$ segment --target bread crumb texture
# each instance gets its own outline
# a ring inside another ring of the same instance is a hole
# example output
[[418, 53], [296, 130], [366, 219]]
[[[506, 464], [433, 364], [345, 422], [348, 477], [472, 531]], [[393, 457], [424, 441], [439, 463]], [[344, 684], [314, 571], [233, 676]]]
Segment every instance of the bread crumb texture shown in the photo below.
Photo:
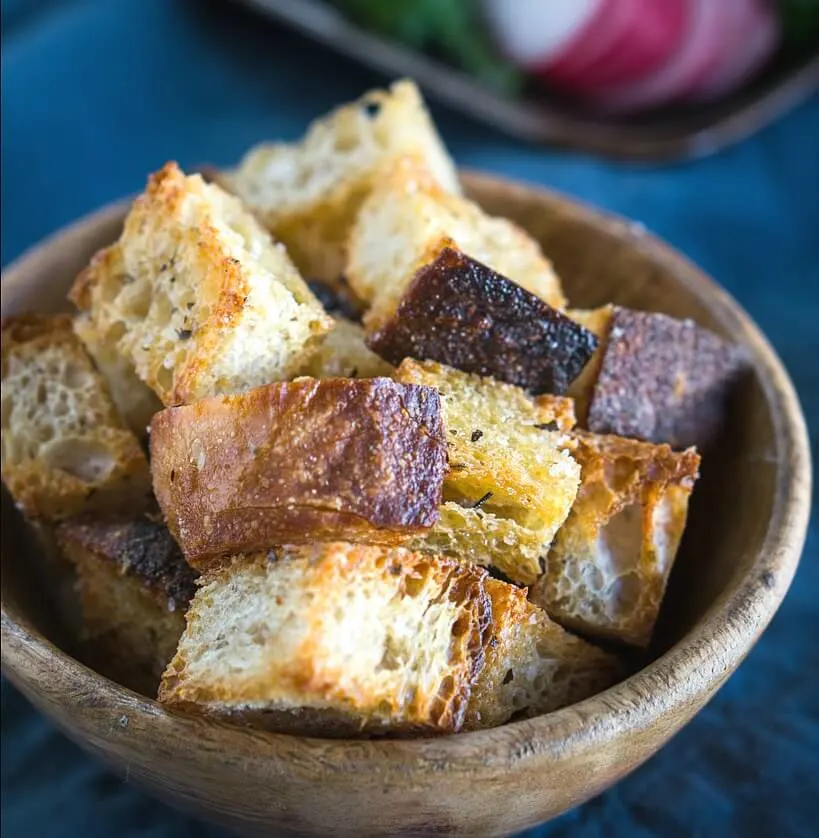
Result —
[[18, 507], [29, 517], [55, 521], [87, 509], [146, 508], [150, 498], [150, 476], [147, 461], [139, 443], [121, 419], [105, 383], [73, 331], [70, 315], [26, 315], [7, 319], [2, 326], [2, 478]]
[[362, 206], [350, 234], [345, 276], [359, 299], [371, 307], [363, 319], [368, 332], [375, 332], [389, 320], [418, 270], [432, 260], [448, 242], [467, 255], [521, 286], [555, 308], [563, 308], [565, 301], [557, 275], [535, 241], [508, 219], [487, 216], [478, 205], [443, 188], [417, 158], [404, 158], [380, 179]]
[[473, 681], [481, 669], [492, 608], [485, 587], [485, 571], [454, 561], [401, 550], [331, 542], [242, 558], [206, 577], [193, 600], [178, 651], [162, 678], [159, 701], [218, 715], [280, 727], [291, 726], [321, 735], [398, 732], [450, 733], [461, 729]]
[[298, 144], [266, 143], [250, 149], [236, 170], [226, 176], [233, 189], [286, 247], [304, 275], [333, 283], [344, 271], [347, 236], [362, 202], [387, 170], [406, 154], [419, 159], [442, 190], [455, 194], [461, 193], [456, 170], [436, 130], [414, 82], [398, 81], [387, 90], [373, 90], [354, 103], [341, 106], [313, 123]]
[[465, 726], [472, 729], [496, 726], [515, 718], [539, 715], [579, 701], [612, 685], [623, 673], [616, 657], [571, 634], [552, 621], [542, 609], [526, 600], [526, 590], [489, 578], [485, 584], [491, 600], [493, 618], [485, 662], [471, 695]]
[[700, 457], [693, 448], [675, 454], [669, 446], [577, 432], [574, 454], [582, 468], [582, 481], [577, 499], [548, 556], [545, 573], [531, 591], [532, 599], [563, 625], [588, 635], [610, 638], [641, 647], [649, 644], [685, 524], [689, 497], [698, 476]]
[[[106, 316], [100, 303], [95, 310], [96, 317], [88, 310], [82, 311], [73, 321], [74, 329], [105, 380], [115, 404], [121, 415], [138, 439], [145, 440], [152, 415], [163, 406], [158, 397], [139, 377], [132, 361], [120, 349], [119, 342], [125, 328], [121, 319]], [[115, 244], [96, 253], [75, 285], [82, 309], [92, 308], [95, 300], [104, 289], [116, 288], [128, 282], [119, 244]]]
[[581, 471], [570, 452], [574, 442], [560, 428], [566, 428], [574, 421], [569, 400], [556, 397], [534, 399], [517, 387], [459, 371], [434, 362], [419, 362], [406, 358], [394, 374], [398, 381], [435, 387], [440, 395], [450, 462], [443, 486], [444, 504], [439, 525], [411, 543], [414, 548], [438, 551], [479, 564], [495, 566], [515, 582], [529, 585], [542, 573], [541, 560], [575, 500]]
[[185, 403], [214, 394], [238, 392], [296, 374], [319, 345], [320, 338], [334, 326], [299, 274], [282, 245], [274, 241], [242, 203], [215, 185], [206, 184], [199, 175], [186, 177], [173, 162], [150, 177], [146, 191], [132, 204], [119, 244], [124, 272], [88, 270], [79, 276], [71, 295], [78, 307], [88, 311], [95, 330], [119, 335], [116, 347], [134, 366], [137, 373], [157, 394], [165, 405]]

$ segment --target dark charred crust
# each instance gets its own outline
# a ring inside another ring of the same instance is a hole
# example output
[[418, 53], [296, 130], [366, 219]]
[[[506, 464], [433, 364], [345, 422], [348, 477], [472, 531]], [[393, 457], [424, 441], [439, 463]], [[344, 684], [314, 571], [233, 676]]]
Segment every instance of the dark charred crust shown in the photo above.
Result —
[[[390, 379], [304, 379], [264, 386], [236, 396], [216, 397], [162, 411], [153, 419], [151, 441], [154, 485], [158, 500], [189, 561], [201, 568], [225, 555], [255, 551], [282, 544], [334, 539], [393, 545], [438, 522], [447, 457], [439, 393], [434, 388], [395, 382]], [[190, 441], [200, 440], [205, 452], [201, 464], [191, 460]]]
[[704, 447], [712, 443], [721, 426], [731, 386], [746, 364], [739, 348], [689, 320], [682, 321], [660, 314], [615, 308], [600, 371], [593, 393], [588, 418], [588, 429], [597, 433], [612, 434], [658, 443], [665, 442], [676, 448], [694, 445]]
[[367, 337], [370, 348], [391, 363], [398, 364], [406, 357], [437, 361], [468, 372], [488, 376], [523, 387], [534, 393], [564, 393], [591, 357], [597, 345], [597, 338], [589, 331], [517, 284], [451, 247], [444, 247], [433, 262], [419, 269], [393, 317], [381, 329]]
[[166, 527], [144, 516], [128, 519], [123, 517], [103, 518], [92, 515], [83, 515], [60, 524], [57, 533], [60, 542], [69, 548], [77, 547], [100, 560], [116, 563], [124, 575], [131, 577], [167, 598], [173, 610], [184, 609], [194, 594], [197, 574], [185, 561], [181, 551]]
[[341, 279], [333, 286], [319, 280], [309, 279], [308, 283], [310, 290], [329, 314], [343, 317], [354, 322], [360, 322], [363, 314], [362, 308], [349, 289], [345, 281]]

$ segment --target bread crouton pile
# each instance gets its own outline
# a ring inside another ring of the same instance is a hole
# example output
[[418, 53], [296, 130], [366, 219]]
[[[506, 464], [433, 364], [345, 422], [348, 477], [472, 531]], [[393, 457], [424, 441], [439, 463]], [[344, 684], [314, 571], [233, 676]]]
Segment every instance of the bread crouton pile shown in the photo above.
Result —
[[737, 349], [693, 323], [612, 306], [590, 311], [570, 309], [556, 272], [536, 242], [508, 219], [492, 217], [462, 194], [457, 174], [413, 83], [399, 81], [313, 123], [301, 143], [265, 145], [251, 150], [236, 168], [207, 180], [167, 163], [132, 204], [119, 239], [94, 256], [69, 293], [76, 314], [14, 316], [2, 328], [2, 477], [21, 512], [75, 569], [86, 640], [120, 665], [115, 676], [150, 684], [165, 705], [274, 729], [322, 736], [427, 735], [490, 727], [558, 709], [608, 687], [624, 674], [618, 650], [649, 645], [681, 538], [701, 459], [694, 446], [708, 444], [719, 426], [728, 387], [741, 365]]

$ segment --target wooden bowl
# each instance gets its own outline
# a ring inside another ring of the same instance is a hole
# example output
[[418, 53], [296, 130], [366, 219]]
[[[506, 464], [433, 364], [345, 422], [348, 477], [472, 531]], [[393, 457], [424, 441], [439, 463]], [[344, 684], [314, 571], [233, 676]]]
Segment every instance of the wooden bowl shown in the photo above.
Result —
[[[651, 756], [709, 700], [747, 654], [773, 616], [793, 577], [804, 540], [810, 505], [810, 465], [806, 427], [791, 382], [763, 335], [733, 300], [689, 262], [639, 228], [557, 195], [470, 173], [464, 179], [471, 194], [491, 212], [514, 218], [536, 235], [554, 261], [574, 305], [593, 306], [609, 300], [692, 319], [746, 346], [755, 370], [738, 393], [725, 438], [704, 460], [703, 477], [694, 494], [689, 526], [671, 583], [653, 648], [637, 673], [608, 691], [560, 711], [486, 731], [415, 741], [333, 741], [257, 732], [174, 712], [97, 674], [64, 651], [70, 646], [31, 571], [19, 521], [5, 498], [2, 550], [2, 666], [9, 679], [71, 738], [137, 784], [192, 813], [251, 834], [380, 836], [430, 833], [467, 836], [507, 834], [547, 820], [599, 793]], [[47, 240], [10, 267], [3, 278], [2, 313], [61, 309], [70, 283], [95, 249], [112, 241], [120, 230], [124, 206], [103, 210]]]

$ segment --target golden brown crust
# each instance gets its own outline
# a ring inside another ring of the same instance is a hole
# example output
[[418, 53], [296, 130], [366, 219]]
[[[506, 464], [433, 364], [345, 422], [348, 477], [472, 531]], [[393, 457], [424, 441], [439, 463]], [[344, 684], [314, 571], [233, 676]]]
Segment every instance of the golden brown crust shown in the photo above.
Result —
[[588, 634], [610, 637], [641, 647], [649, 643], [685, 523], [688, 499], [698, 476], [700, 457], [694, 449], [674, 453], [668, 445], [655, 445], [625, 438], [577, 432], [574, 456], [582, 467], [581, 484], [577, 499], [548, 556], [546, 572], [534, 588], [532, 598], [562, 624]]
[[612, 685], [623, 672], [615, 657], [572, 635], [553, 622], [541, 608], [527, 601], [526, 590], [490, 578], [485, 584], [491, 600], [493, 618], [485, 663], [472, 691], [465, 725], [467, 729], [480, 729], [502, 724], [513, 717], [540, 715], [583, 699]]
[[516, 283], [460, 251], [452, 240], [442, 239], [435, 243], [425, 263], [418, 269], [390, 319], [368, 336], [368, 345], [390, 363], [399, 364], [406, 357], [437, 361], [459, 369], [516, 385], [535, 393], [564, 393], [586, 364], [596, 348], [597, 340], [593, 334]]
[[438, 395], [432, 388], [398, 384], [388, 379], [298, 379], [293, 382], [269, 385], [239, 395], [206, 399], [189, 406], [166, 409], [153, 419], [151, 438], [152, 466], [155, 492], [170, 527], [192, 565], [202, 567], [221, 556], [267, 548], [277, 544], [340, 538], [394, 544], [437, 521], [446, 456]]
[[[313, 353], [320, 337], [332, 328], [332, 321], [316, 300], [287, 255], [238, 199], [197, 176], [188, 177], [172, 162], [150, 177], [145, 192], [134, 201], [117, 244], [98, 254], [76, 282], [70, 296], [89, 313], [97, 333], [106, 334], [115, 327], [117, 350], [129, 359], [141, 379], [156, 392], [164, 404], [184, 403], [215, 393], [237, 391], [294, 375]], [[114, 271], [116, 259], [121, 258], [121, 267]]]
[[[404, 550], [337, 543], [280, 549], [274, 562], [267, 556], [246, 557], [207, 575], [189, 611], [187, 631], [160, 684], [159, 700], [179, 707], [256, 723], [266, 717], [266, 726], [319, 734], [402, 733], [452, 733], [461, 728], [473, 682], [482, 667], [491, 615], [485, 572], [450, 560], [418, 555]], [[224, 652], [200, 657], [214, 631], [223, 639]], [[229, 596], [240, 597], [248, 616], [244, 623], [230, 606]], [[254, 647], [251, 661], [238, 656], [250, 646]], [[352, 630], [355, 644], [338, 643]], [[221, 667], [228, 666], [231, 673], [225, 677]]]
[[57, 520], [86, 510], [112, 508], [146, 509], [151, 494], [147, 461], [134, 435], [125, 428], [104, 382], [73, 331], [70, 315], [23, 315], [5, 319], [2, 325], [3, 433], [2, 478], [18, 506], [29, 519]]

